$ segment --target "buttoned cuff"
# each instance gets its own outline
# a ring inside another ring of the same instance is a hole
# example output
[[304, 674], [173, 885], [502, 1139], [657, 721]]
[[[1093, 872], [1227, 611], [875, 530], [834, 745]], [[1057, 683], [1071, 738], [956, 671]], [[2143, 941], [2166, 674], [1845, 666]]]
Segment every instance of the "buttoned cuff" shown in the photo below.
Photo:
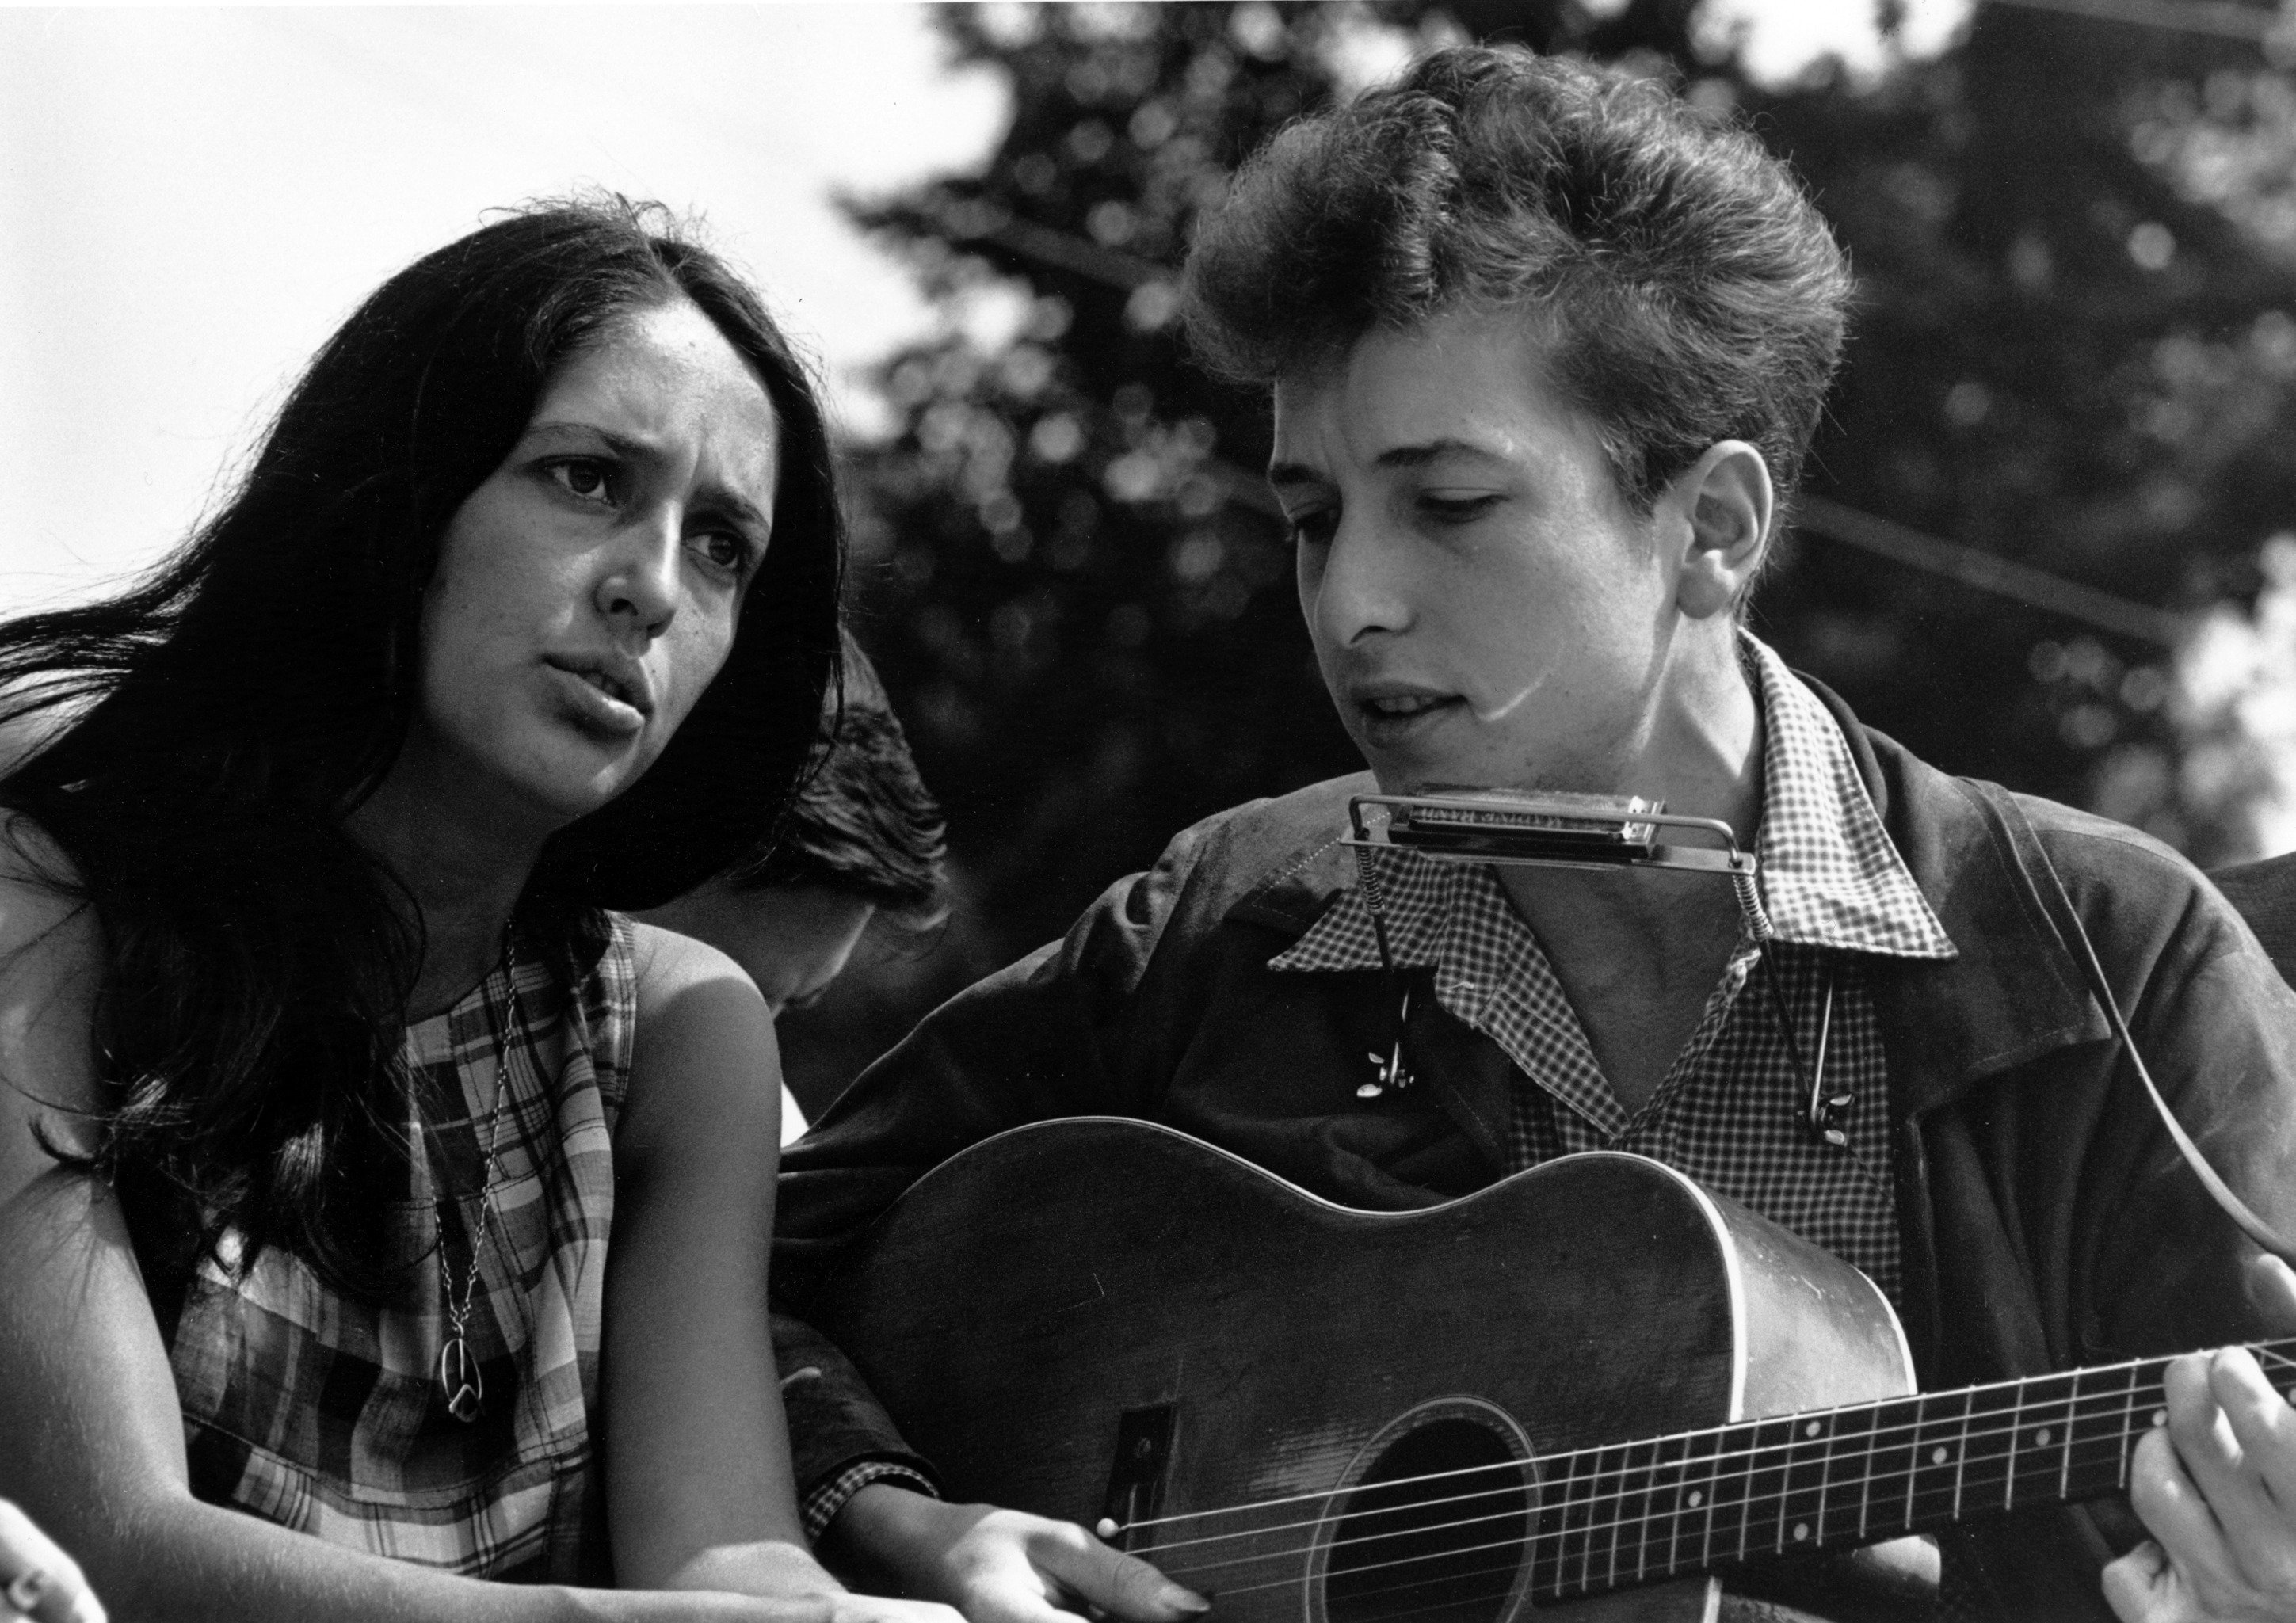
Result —
[[828, 1527], [856, 1494], [873, 1482], [888, 1481], [931, 1497], [939, 1497], [934, 1483], [909, 1465], [888, 1459], [865, 1459], [852, 1463], [805, 1495], [801, 1511], [802, 1529], [808, 1540], [817, 1544]]

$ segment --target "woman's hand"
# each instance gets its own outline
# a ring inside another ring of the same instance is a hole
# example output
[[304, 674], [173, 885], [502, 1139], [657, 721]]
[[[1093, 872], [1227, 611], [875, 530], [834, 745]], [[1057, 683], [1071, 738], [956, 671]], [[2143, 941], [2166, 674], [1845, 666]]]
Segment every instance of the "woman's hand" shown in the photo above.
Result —
[[832, 1584], [821, 1593], [764, 1598], [734, 1593], [564, 1590], [557, 1592], [564, 1604], [553, 1615], [580, 1623], [963, 1623], [952, 1608], [928, 1603], [853, 1594]]
[[[2236, 1348], [2179, 1357], [2167, 1371], [2168, 1422], [2141, 1439], [2131, 1466], [2130, 1501], [2153, 1538], [2105, 1568], [2103, 1594], [2123, 1623], [2287, 1623], [2296, 1619], [2296, 1414], [2247, 1351]], [[2268, 1323], [2296, 1324], [2296, 1275], [2275, 1258], [2254, 1264], [2253, 1289]]]
[[106, 1623], [106, 1615], [77, 1564], [12, 1503], [0, 1498], [0, 1623]]
[[1074, 1607], [1089, 1603], [1132, 1623], [1185, 1623], [1209, 1610], [1209, 1602], [1166, 1578], [1148, 1563], [1115, 1550], [1076, 1525], [988, 1506], [951, 1504], [881, 1481], [861, 1488], [832, 1521], [824, 1545], [832, 1562], [866, 1585], [949, 1603], [972, 1623], [1079, 1623]]

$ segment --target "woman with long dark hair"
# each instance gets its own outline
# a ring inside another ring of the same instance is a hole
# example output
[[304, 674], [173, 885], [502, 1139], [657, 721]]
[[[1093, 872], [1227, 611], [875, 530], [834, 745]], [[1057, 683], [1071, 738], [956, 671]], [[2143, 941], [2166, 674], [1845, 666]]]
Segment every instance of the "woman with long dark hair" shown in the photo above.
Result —
[[310, 364], [231, 502], [147, 582], [106, 602], [0, 624], [0, 723], [42, 740], [0, 779], [0, 1488], [50, 1529], [120, 1618], [826, 1619], [900, 1609], [846, 1596], [806, 1553], [794, 1507], [765, 1309], [779, 1087], [769, 1016], [742, 975], [715, 952], [607, 912], [667, 900], [754, 848], [801, 777], [836, 664], [840, 533], [826, 433], [806, 373], [750, 290], [715, 258], [619, 201], [521, 211], [424, 258], [377, 291]]

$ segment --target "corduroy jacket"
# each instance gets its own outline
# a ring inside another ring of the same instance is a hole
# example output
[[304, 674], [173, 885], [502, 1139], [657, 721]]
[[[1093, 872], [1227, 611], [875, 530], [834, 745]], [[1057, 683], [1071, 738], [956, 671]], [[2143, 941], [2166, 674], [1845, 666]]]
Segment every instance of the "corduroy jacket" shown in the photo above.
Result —
[[[2159, 1086], [2218, 1172], [2280, 1234], [2296, 1233], [2296, 998], [2234, 911], [2184, 858], [2128, 827], [1931, 769], [1812, 684], [1837, 716], [1876, 810], [1960, 955], [1954, 961], [1868, 960], [1885, 1047], [1908, 1339], [1923, 1388], [1952, 1387], [2287, 1332], [2259, 1323], [2243, 1284], [2249, 1245], [2184, 1164], [2118, 1047], [2061, 928], [2047, 868], [2060, 877]], [[1421, 1085], [1370, 1102], [1355, 1097], [1366, 1054], [1390, 1040], [1393, 1005], [1371, 973], [1283, 974], [1267, 968], [1355, 878], [1343, 834], [1347, 798], [1372, 787], [1363, 775], [1218, 814], [1177, 837], [1152, 869], [1113, 884], [1064, 937], [950, 1000], [859, 1078], [783, 1163], [774, 1266], [785, 1366], [823, 1370], [787, 1393], [800, 1483], [816, 1484], [864, 1455], [906, 1456], [900, 1439], [847, 1365], [801, 1324], [807, 1302], [850, 1240], [925, 1171], [968, 1144], [1025, 1122], [1082, 1113], [1138, 1117], [1202, 1137], [1334, 1202], [1382, 1210], [1425, 1206], [1469, 1193], [1502, 1175], [1513, 1065], [1496, 1045], [1424, 997], [1413, 999], [1409, 1042]], [[1948, 1587], [2004, 1618], [2109, 1618], [2096, 1580], [2101, 1564], [2140, 1534], [2124, 1505], [2030, 1511], [1946, 1537]]]

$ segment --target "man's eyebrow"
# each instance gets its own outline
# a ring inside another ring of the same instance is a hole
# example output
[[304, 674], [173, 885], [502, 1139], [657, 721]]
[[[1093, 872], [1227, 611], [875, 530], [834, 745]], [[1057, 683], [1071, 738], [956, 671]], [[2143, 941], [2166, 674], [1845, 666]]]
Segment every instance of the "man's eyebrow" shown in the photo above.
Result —
[[1375, 465], [1385, 468], [1414, 468], [1423, 466], [1450, 455], [1464, 455], [1485, 461], [1502, 460], [1499, 454], [1486, 447], [1456, 438], [1439, 438], [1427, 442], [1394, 447], [1382, 453], [1375, 460]]
[[[603, 442], [610, 449], [627, 461], [658, 464], [662, 459], [660, 449], [649, 442], [594, 423], [574, 421], [548, 421], [531, 424], [529, 434], [577, 434]], [[713, 485], [706, 494], [707, 503], [740, 524], [770, 530], [772, 516], [740, 493], [722, 485]]]
[[[1504, 460], [1498, 452], [1467, 440], [1443, 437], [1431, 441], [1393, 447], [1378, 455], [1374, 465], [1386, 469], [1406, 469], [1423, 467], [1449, 455], [1463, 455], [1487, 462]], [[1328, 483], [1326, 477], [1316, 469], [1296, 463], [1271, 463], [1266, 476], [1270, 484], [1276, 487]]]

